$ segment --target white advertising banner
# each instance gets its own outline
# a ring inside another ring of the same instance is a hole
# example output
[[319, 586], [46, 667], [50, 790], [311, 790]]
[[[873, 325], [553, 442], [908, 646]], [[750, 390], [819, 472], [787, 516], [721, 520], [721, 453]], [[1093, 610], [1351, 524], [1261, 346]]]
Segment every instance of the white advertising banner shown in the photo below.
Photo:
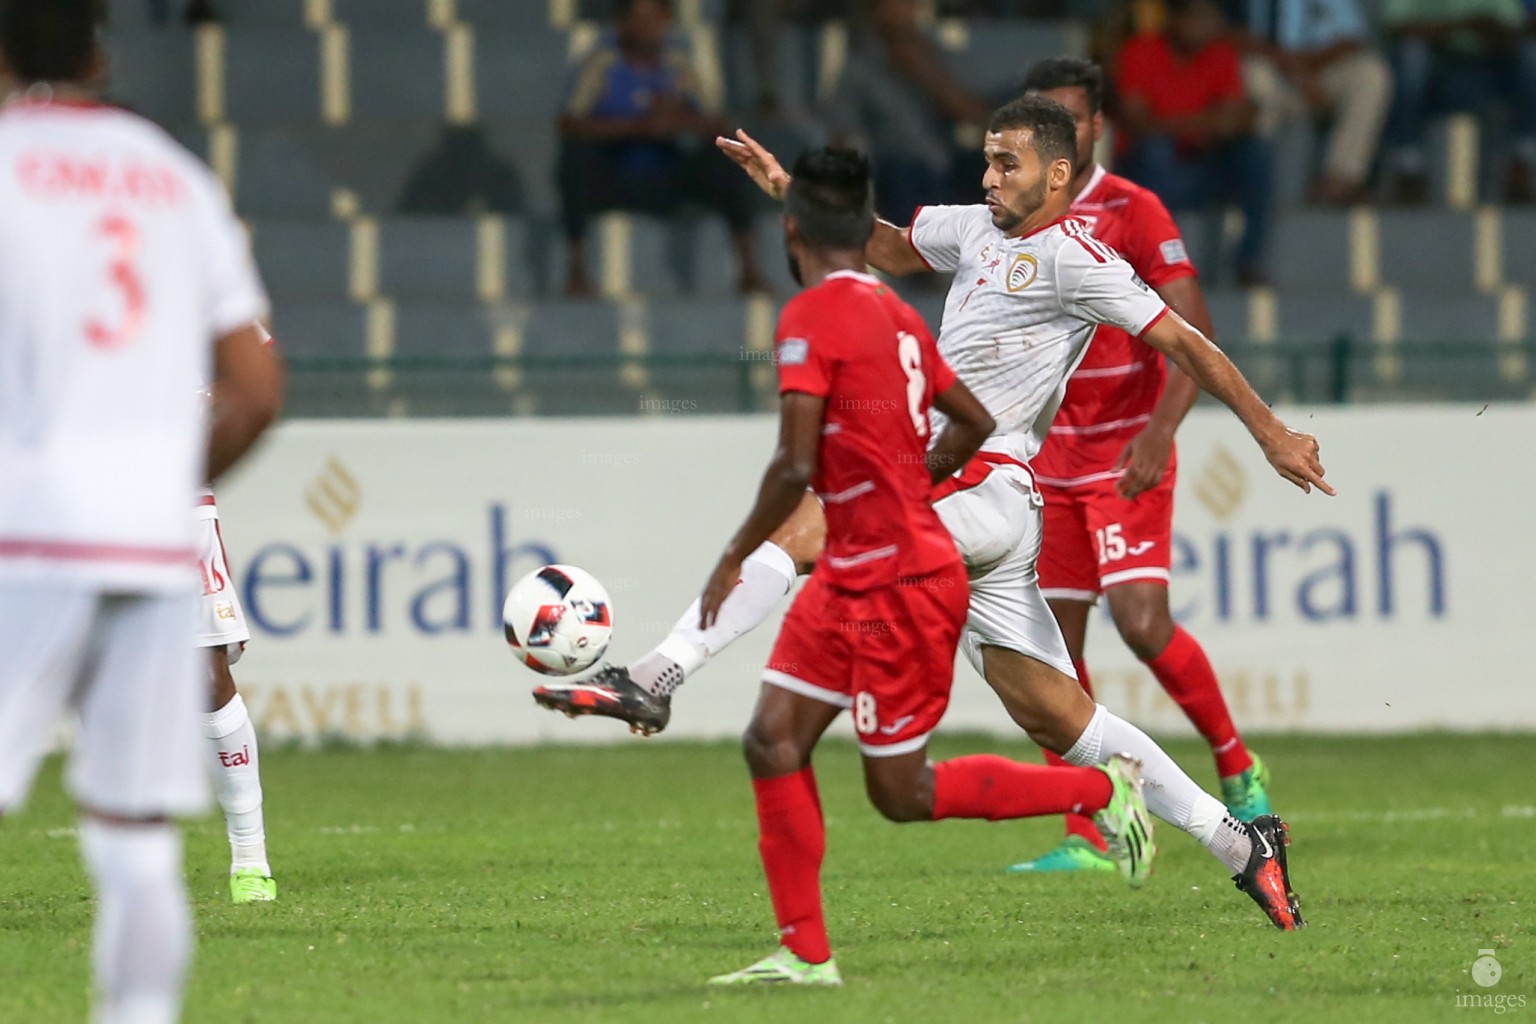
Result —
[[[748, 508], [774, 440], [773, 418], [678, 416], [651, 419], [296, 422], [285, 424], [219, 492], [226, 541], [254, 639], [235, 672], [260, 727], [271, 737], [424, 738], [447, 744], [617, 739], [626, 733], [618, 722], [564, 719], [536, 707], [528, 693], [540, 678], [512, 658], [501, 634], [501, 599], [513, 580], [547, 562], [577, 563], [604, 581], [614, 602], [615, 638], [608, 659], [622, 663], [649, 650], [696, 595], [721, 546]], [[1247, 731], [1405, 731], [1438, 727], [1536, 729], [1536, 628], [1529, 588], [1536, 570], [1536, 468], [1522, 441], [1536, 436], [1536, 408], [1401, 407], [1288, 410], [1289, 421], [1318, 435], [1337, 498], [1304, 495], [1273, 475], [1238, 423], [1222, 410], [1196, 410], [1181, 431], [1172, 597], [1179, 618], [1210, 652], [1240, 727]], [[721, 654], [680, 691], [667, 737], [732, 737], [745, 725], [778, 617]], [[1094, 615], [1088, 656], [1099, 699], [1153, 731], [1189, 729], [1147, 671], [1121, 645], [1107, 616]], [[945, 729], [1013, 730], [985, 683], [961, 667]]]

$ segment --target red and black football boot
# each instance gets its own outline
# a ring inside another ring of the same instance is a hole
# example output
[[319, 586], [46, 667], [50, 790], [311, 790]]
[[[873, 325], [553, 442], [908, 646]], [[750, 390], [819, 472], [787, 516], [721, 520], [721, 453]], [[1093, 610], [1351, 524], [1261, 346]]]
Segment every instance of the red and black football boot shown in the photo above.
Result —
[[1298, 897], [1291, 887], [1288, 871], [1286, 849], [1290, 841], [1287, 825], [1275, 814], [1260, 815], [1246, 825], [1252, 844], [1252, 850], [1244, 870], [1233, 878], [1236, 887], [1250, 896], [1264, 911], [1274, 925], [1282, 930], [1296, 930], [1305, 926], [1300, 910]]
[[587, 681], [543, 684], [533, 689], [533, 696], [538, 704], [548, 709], [562, 712], [571, 717], [590, 715], [613, 718], [627, 723], [633, 732], [648, 736], [663, 731], [670, 720], [670, 696], [660, 696], [652, 694], [633, 682], [625, 667], [606, 665]]

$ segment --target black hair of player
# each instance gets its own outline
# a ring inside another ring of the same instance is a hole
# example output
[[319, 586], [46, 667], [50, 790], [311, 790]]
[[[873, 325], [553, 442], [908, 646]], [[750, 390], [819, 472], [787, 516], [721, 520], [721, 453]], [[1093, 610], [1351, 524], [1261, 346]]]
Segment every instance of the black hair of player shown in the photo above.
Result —
[[1014, 130], [1029, 131], [1032, 146], [1037, 151], [1043, 168], [1059, 159], [1066, 159], [1071, 166], [1071, 173], [1075, 176], [1077, 169], [1077, 155], [1076, 125], [1072, 114], [1061, 104], [1046, 97], [1034, 93], [1015, 99], [994, 111], [988, 124], [988, 133], [993, 134]]
[[795, 219], [799, 238], [809, 248], [863, 251], [874, 228], [875, 219], [871, 168], [867, 158], [856, 150], [828, 147], [820, 150], [803, 153], [794, 164], [791, 183], [785, 201], [785, 214]]
[[12, 76], [22, 82], [86, 82], [96, 68], [98, 50], [97, 32], [99, 17], [98, 0], [5, 0], [0, 9], [0, 51]]
[[1053, 57], [1036, 62], [1027, 73], [1023, 85], [1026, 93], [1042, 93], [1065, 88], [1081, 88], [1085, 91], [1091, 115], [1102, 113], [1105, 90], [1105, 79], [1103, 70], [1097, 63], [1076, 57]]

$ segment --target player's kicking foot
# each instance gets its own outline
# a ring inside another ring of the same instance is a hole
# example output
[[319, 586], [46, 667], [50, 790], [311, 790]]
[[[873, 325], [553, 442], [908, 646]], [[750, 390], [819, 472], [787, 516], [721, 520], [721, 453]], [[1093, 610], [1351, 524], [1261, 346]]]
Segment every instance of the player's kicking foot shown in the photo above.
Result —
[[1116, 861], [1080, 835], [1069, 835], [1060, 845], [1036, 859], [1014, 864], [1006, 869], [1009, 873], [1110, 872], [1118, 871]]
[[238, 905], [257, 903], [272, 902], [277, 899], [277, 888], [274, 878], [264, 874], [259, 868], [246, 868], [233, 872], [230, 876], [231, 903]]
[[739, 971], [712, 977], [707, 984], [724, 986], [785, 983], [802, 985], [841, 986], [842, 982], [835, 960], [831, 959], [819, 964], [812, 964], [802, 959], [787, 948], [781, 947], [777, 952]]
[[1286, 849], [1289, 844], [1288, 827], [1274, 814], [1258, 817], [1246, 826], [1252, 841], [1252, 851], [1245, 869], [1233, 878], [1237, 888], [1246, 893], [1262, 908], [1274, 925], [1282, 930], [1295, 930], [1304, 926], [1297, 896], [1291, 887], [1288, 871]]
[[582, 682], [552, 683], [538, 686], [532, 691], [536, 702], [546, 708], [564, 713], [568, 716], [591, 715], [614, 718], [626, 722], [633, 732], [650, 735], [664, 731], [670, 719], [670, 698], [652, 694], [632, 681], [626, 668], [606, 664], [596, 675]]
[[1094, 823], [1108, 843], [1108, 856], [1132, 887], [1140, 887], [1150, 874], [1156, 848], [1153, 838], [1153, 820], [1144, 801], [1140, 761], [1123, 754], [1116, 754], [1100, 767], [1111, 779], [1113, 790], [1110, 803], [1094, 816]]
[[1244, 822], [1250, 822], [1261, 816], [1272, 814], [1272, 809], [1267, 790], [1270, 782], [1268, 769], [1257, 755], [1252, 755], [1252, 764], [1248, 769], [1236, 775], [1221, 777], [1220, 784], [1223, 801], [1233, 816]]

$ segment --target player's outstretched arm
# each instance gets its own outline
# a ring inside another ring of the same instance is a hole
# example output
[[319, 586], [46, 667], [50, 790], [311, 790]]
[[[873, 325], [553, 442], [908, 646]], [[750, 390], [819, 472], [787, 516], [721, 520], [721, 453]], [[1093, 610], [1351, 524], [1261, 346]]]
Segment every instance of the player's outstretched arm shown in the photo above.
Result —
[[253, 324], [220, 337], [214, 345], [213, 421], [209, 439], [207, 466], [208, 481], [213, 482], [242, 457], [277, 416], [281, 408], [284, 389], [284, 373], [280, 359], [260, 325]]
[[947, 422], [939, 437], [927, 453], [927, 463], [932, 482], [937, 484], [951, 475], [967, 463], [996, 428], [995, 420], [962, 382], [957, 381], [946, 390], [934, 396], [933, 406], [946, 416]]
[[[1116, 484], [1119, 495], [1129, 500], [1157, 485], [1163, 477], [1171, 460], [1175, 433], [1198, 398], [1200, 388], [1175, 364], [1170, 364], [1163, 393], [1144, 428], [1129, 441], [1114, 464], [1114, 468], [1123, 471]], [[1212, 320], [1197, 278], [1189, 276], [1166, 282], [1154, 289], [1168, 306], [1209, 339], [1214, 339]]]
[[1152, 326], [1141, 339], [1170, 358], [1202, 389], [1216, 397], [1233, 410], [1259, 444], [1267, 459], [1280, 475], [1310, 494], [1313, 486], [1332, 496], [1336, 491], [1323, 480], [1325, 471], [1320, 461], [1318, 442], [1311, 435], [1291, 430], [1280, 420], [1251, 387], [1240, 371], [1219, 348], [1177, 314], [1170, 311]]
[[743, 524], [727, 545], [700, 598], [700, 629], [706, 629], [713, 625], [721, 606], [739, 580], [742, 561], [761, 546], [790, 516], [800, 504], [817, 468], [819, 443], [826, 402], [824, 397], [789, 390], [781, 395], [781, 428], [778, 446], [766, 470], [754, 505]]
[[[738, 128], [734, 138], [716, 137], [716, 146], [747, 173], [758, 187], [769, 196], [780, 201], [785, 198], [792, 178], [775, 156], [743, 130]], [[930, 267], [920, 257], [909, 241], [910, 228], [902, 228], [878, 218], [865, 253], [868, 263], [883, 273], [900, 276], [929, 271]]]

